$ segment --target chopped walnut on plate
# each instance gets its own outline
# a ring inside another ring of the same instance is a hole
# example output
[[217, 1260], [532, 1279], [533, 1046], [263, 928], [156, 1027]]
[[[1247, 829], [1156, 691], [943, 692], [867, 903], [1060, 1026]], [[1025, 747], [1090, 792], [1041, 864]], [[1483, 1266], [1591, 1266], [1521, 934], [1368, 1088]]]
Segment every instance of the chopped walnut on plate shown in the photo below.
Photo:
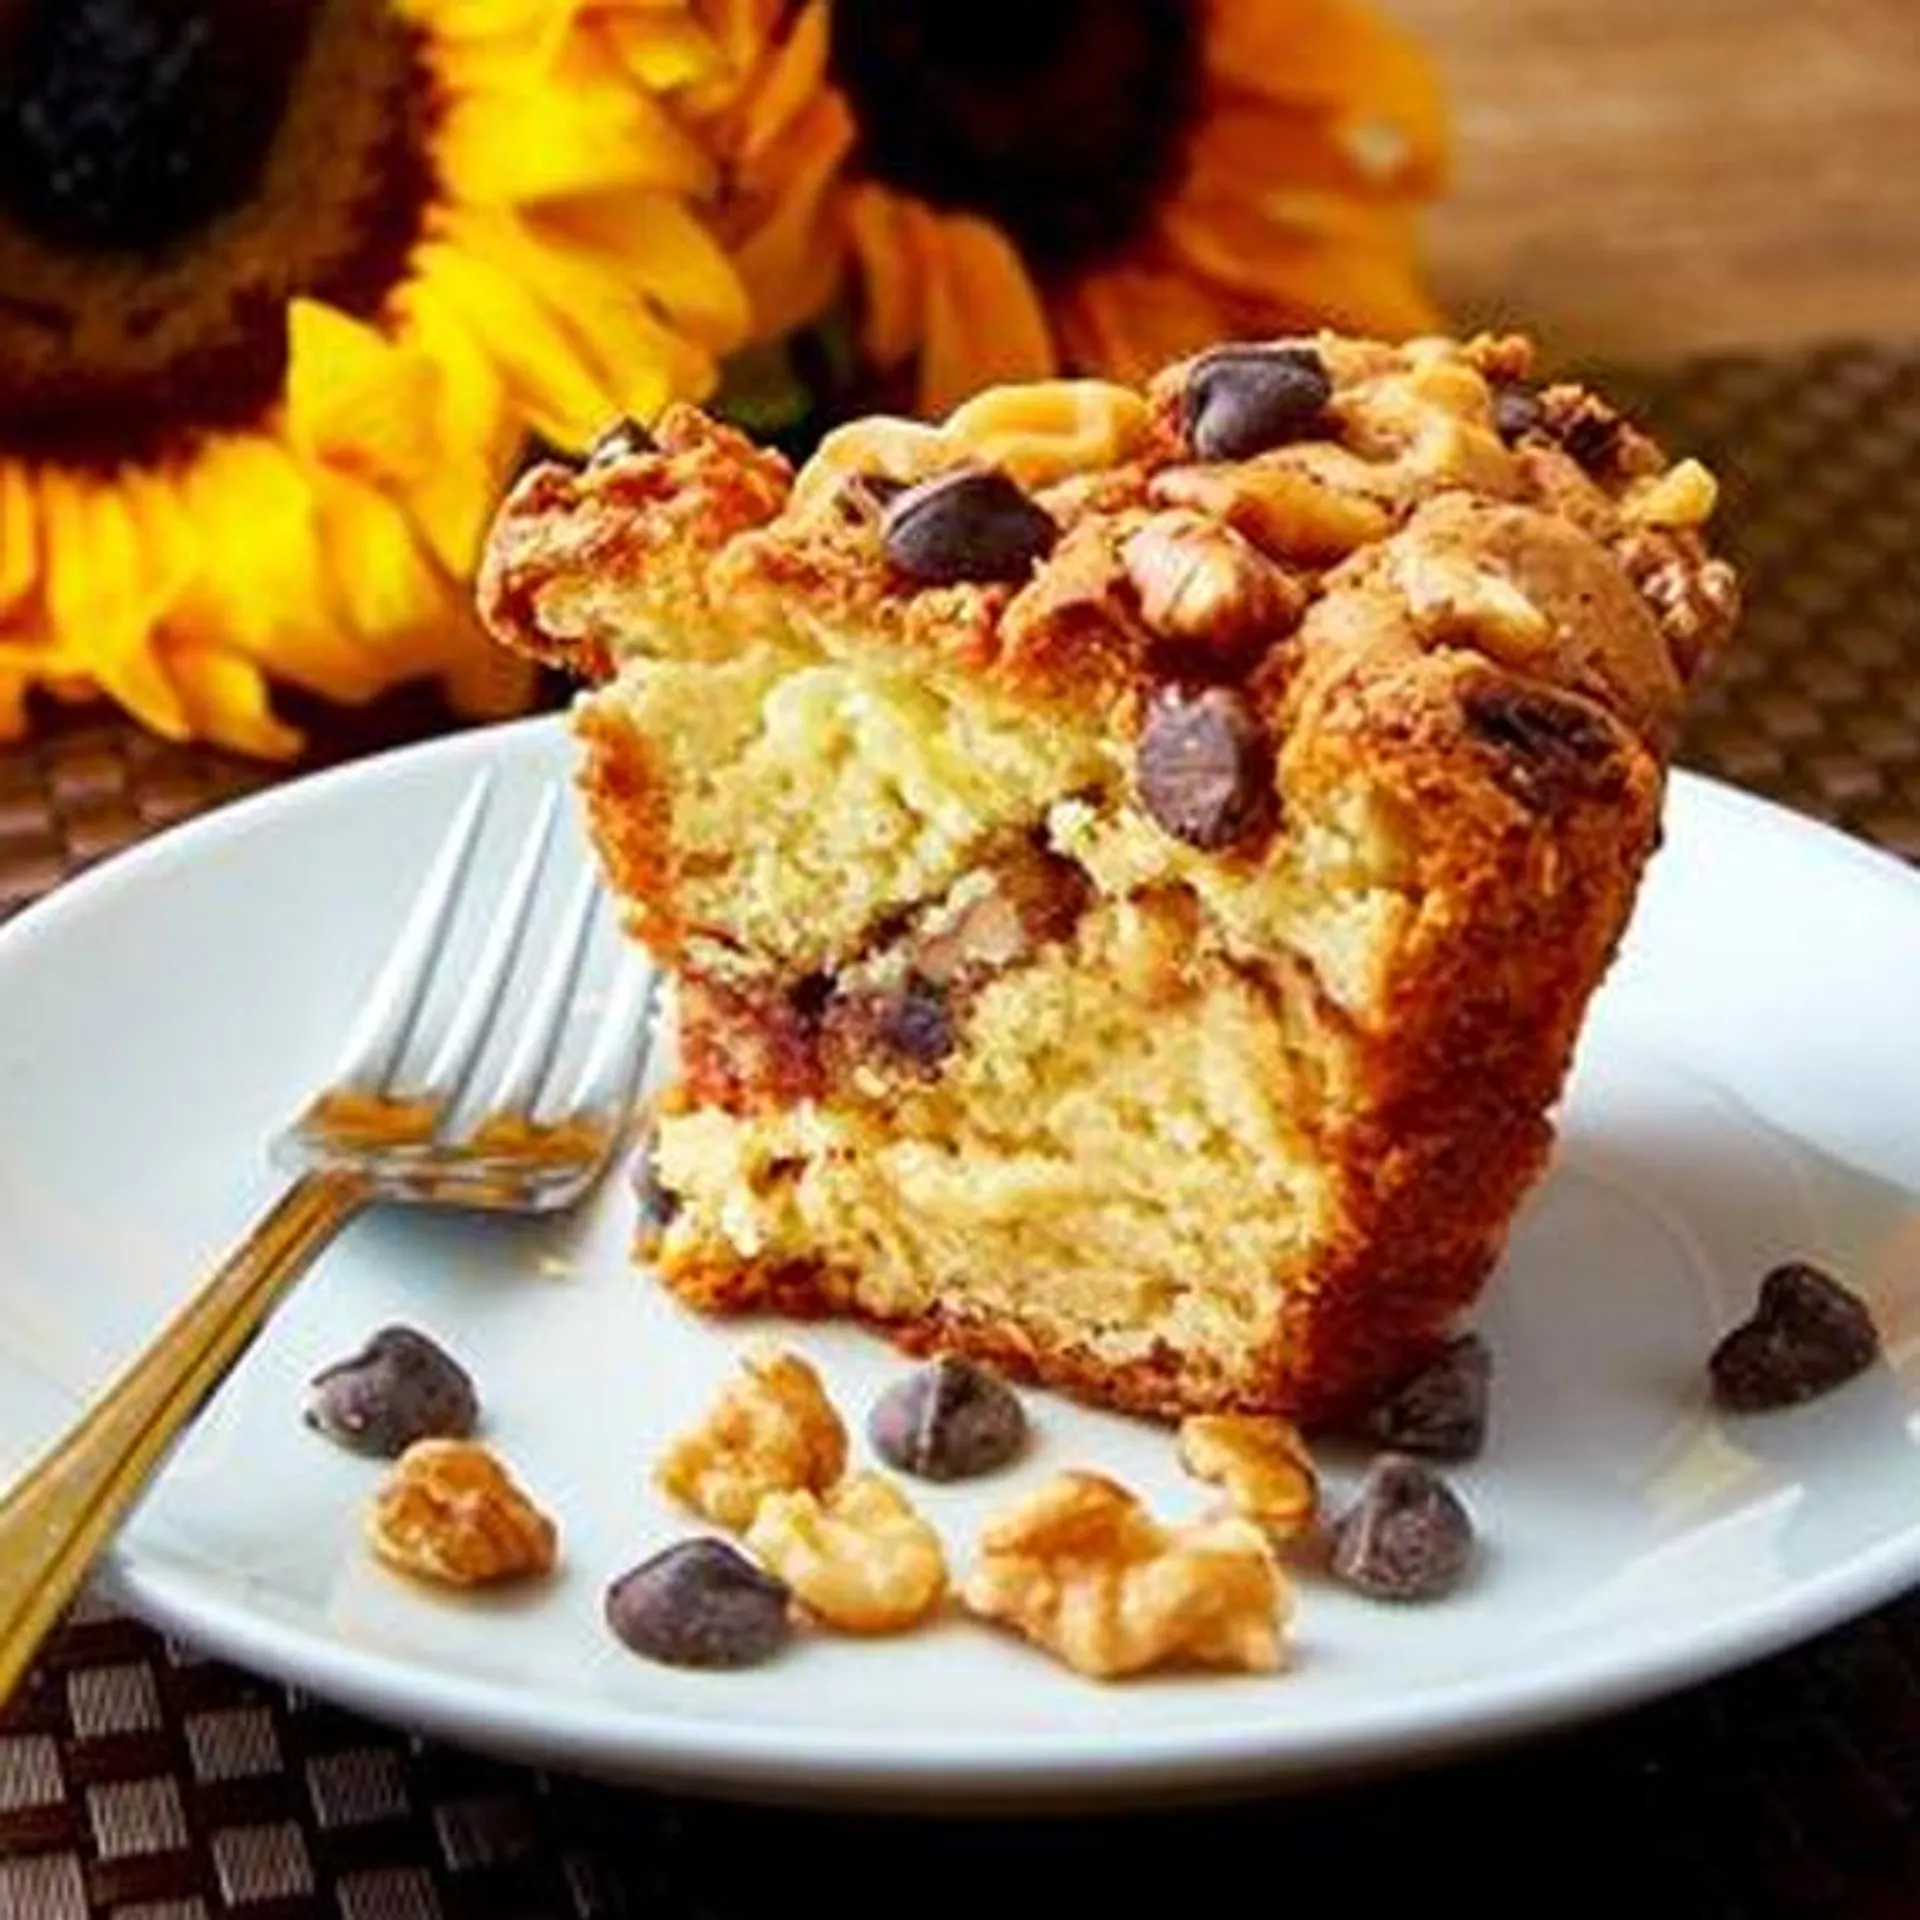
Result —
[[446, 1585], [472, 1586], [544, 1574], [553, 1568], [557, 1555], [557, 1530], [553, 1521], [536, 1507], [504, 1467], [484, 1446], [464, 1440], [426, 1439], [409, 1446], [378, 1493], [367, 1524], [370, 1543], [380, 1559], [409, 1574]]
[[671, 1444], [657, 1466], [655, 1478], [662, 1490], [724, 1527], [737, 1531], [747, 1528], [766, 1495], [795, 1491], [823, 1492], [840, 1480], [847, 1458], [847, 1434], [812, 1365], [794, 1353], [762, 1347], [748, 1354], [703, 1421]]
[[746, 1537], [749, 1548], [819, 1619], [843, 1632], [884, 1635], [913, 1627], [931, 1615], [946, 1593], [947, 1571], [939, 1536], [890, 1482], [871, 1472], [854, 1475], [822, 1497], [805, 1490], [773, 1494], [764, 1499]]
[[1291, 1595], [1261, 1529], [1236, 1516], [1174, 1529], [1162, 1527], [1131, 1492], [1097, 1473], [1067, 1472], [1020, 1498], [989, 1521], [981, 1537], [979, 1558], [961, 1591], [972, 1613], [1012, 1627], [1080, 1673], [1110, 1679], [1163, 1666], [1188, 1665], [1260, 1671], [1278, 1668]]

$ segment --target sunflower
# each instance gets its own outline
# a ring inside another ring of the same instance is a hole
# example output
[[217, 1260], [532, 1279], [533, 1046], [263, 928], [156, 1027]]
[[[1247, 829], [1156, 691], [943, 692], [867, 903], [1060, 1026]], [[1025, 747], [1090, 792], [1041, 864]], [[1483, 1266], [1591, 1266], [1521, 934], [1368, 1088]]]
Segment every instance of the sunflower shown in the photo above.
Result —
[[987, 381], [1038, 377], [1063, 366], [1131, 378], [1220, 337], [1266, 335], [1322, 324], [1397, 337], [1434, 322], [1417, 270], [1412, 214], [1441, 184], [1446, 136], [1437, 83], [1417, 47], [1359, 0], [977, 0], [964, 7], [839, 0], [796, 7], [767, 0], [712, 0], [730, 22], [735, 67], [760, 69], [750, 140], [730, 141], [726, 124], [709, 129], [715, 150], [729, 155], [728, 188], [757, 231], [785, 234], [794, 245], [760, 249], [747, 276], [764, 313], [804, 309], [833, 260], [852, 282], [864, 362], [937, 415]]
[[670, 396], [703, 394], [750, 322], [747, 288], [699, 212], [721, 184], [713, 159], [657, 92], [713, 84], [723, 51], [675, 0], [584, 10], [552, 0], [13, 0], [0, 7], [0, 737], [23, 727], [27, 692], [110, 697], [159, 734], [284, 755], [300, 743], [270, 702], [270, 681], [354, 703], [399, 680], [432, 676], [469, 712], [501, 712], [525, 697], [518, 670], [478, 635], [466, 593], [486, 518], [530, 431], [575, 449], [620, 413], [649, 418]]

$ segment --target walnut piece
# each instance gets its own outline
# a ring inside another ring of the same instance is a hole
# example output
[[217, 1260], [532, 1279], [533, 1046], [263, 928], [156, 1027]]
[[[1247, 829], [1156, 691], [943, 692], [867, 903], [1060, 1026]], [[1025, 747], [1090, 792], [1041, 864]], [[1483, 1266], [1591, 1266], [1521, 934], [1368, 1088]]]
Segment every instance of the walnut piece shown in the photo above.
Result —
[[406, 1449], [376, 1496], [367, 1526], [370, 1542], [379, 1558], [409, 1574], [446, 1584], [472, 1586], [550, 1572], [557, 1556], [557, 1531], [552, 1520], [536, 1508], [499, 1461], [484, 1447], [472, 1441], [426, 1438]]
[[1121, 557], [1138, 596], [1142, 620], [1160, 638], [1191, 644], [1228, 657], [1240, 657], [1290, 632], [1304, 610], [1306, 595], [1300, 584], [1230, 527], [1186, 508], [1155, 513], [1127, 539]]
[[1088, 901], [1089, 885], [1076, 863], [1037, 849], [1017, 850], [994, 868], [976, 869], [959, 882], [946, 902], [919, 928], [906, 949], [909, 969], [938, 986], [960, 979], [987, 975], [1027, 959], [1043, 943], [1068, 937]]
[[1028, 490], [1087, 473], [1101, 473], [1140, 452], [1151, 433], [1148, 404], [1129, 388], [1098, 380], [1082, 379], [994, 386], [969, 399], [938, 426], [879, 414], [849, 422], [827, 433], [796, 476], [787, 511], [794, 519], [818, 518], [849, 479], [871, 474], [910, 484], [967, 464], [1000, 468]]
[[1151, 418], [1147, 404], [1133, 389], [1097, 379], [1065, 379], [988, 387], [950, 413], [941, 429], [953, 443], [980, 464], [1003, 467], [1022, 486], [1032, 490], [1080, 473], [1105, 470], [1139, 453], [1148, 438]]
[[1271, 1539], [1283, 1542], [1297, 1538], [1313, 1523], [1318, 1503], [1318, 1487], [1312, 1459], [1300, 1434], [1291, 1422], [1275, 1417], [1231, 1415], [1193, 1415], [1182, 1421], [1177, 1441], [1182, 1466], [1198, 1479], [1222, 1486], [1236, 1513], [1262, 1527]]
[[1418, 548], [1395, 555], [1391, 567], [1422, 637], [1446, 645], [1469, 639], [1510, 664], [1523, 664], [1552, 636], [1551, 622], [1519, 585], [1505, 574], [1462, 554]]
[[1385, 535], [1391, 524], [1386, 511], [1374, 501], [1332, 485], [1297, 461], [1275, 459], [1213, 466], [1197, 465], [1166, 468], [1153, 477], [1148, 494], [1156, 505], [1186, 507], [1226, 522], [1265, 554], [1281, 560], [1321, 564], [1336, 561]]
[[848, 1633], [875, 1635], [903, 1631], [921, 1622], [938, 1606], [946, 1591], [947, 1571], [939, 1537], [902, 1494], [882, 1476], [869, 1472], [850, 1477], [822, 1498], [806, 1490], [773, 1494], [764, 1499], [746, 1537], [749, 1548], [822, 1622]]
[[847, 1460], [847, 1432], [813, 1368], [796, 1354], [763, 1347], [746, 1355], [739, 1374], [728, 1382], [702, 1423], [673, 1442], [657, 1465], [655, 1479], [662, 1490], [722, 1526], [738, 1531], [748, 1526], [765, 1496], [797, 1490], [825, 1490], [839, 1480]]
[[1681, 679], [1691, 681], [1725, 644], [1740, 613], [1740, 593], [1736, 574], [1725, 561], [1709, 558], [1697, 535], [1687, 530], [1639, 529], [1628, 534], [1618, 548], [1621, 563], [1658, 620]]
[[1633, 485], [1620, 502], [1621, 517], [1630, 526], [1669, 529], [1695, 527], [1710, 519], [1717, 501], [1718, 485], [1712, 473], [1697, 459], [1683, 459], [1660, 475]]
[[964, 1603], [974, 1614], [1009, 1625], [1080, 1673], [1108, 1679], [1175, 1664], [1267, 1671], [1278, 1667], [1290, 1593], [1263, 1533], [1247, 1521], [1233, 1516], [1172, 1530], [1161, 1527], [1129, 1491], [1101, 1475], [1069, 1471], [1033, 1491], [989, 1521], [981, 1536], [980, 1557], [961, 1590]]
[[824, 435], [794, 481], [785, 512], [793, 520], [815, 519], [827, 512], [847, 481], [874, 474], [910, 485], [957, 464], [957, 451], [938, 427], [883, 415], [845, 423]]

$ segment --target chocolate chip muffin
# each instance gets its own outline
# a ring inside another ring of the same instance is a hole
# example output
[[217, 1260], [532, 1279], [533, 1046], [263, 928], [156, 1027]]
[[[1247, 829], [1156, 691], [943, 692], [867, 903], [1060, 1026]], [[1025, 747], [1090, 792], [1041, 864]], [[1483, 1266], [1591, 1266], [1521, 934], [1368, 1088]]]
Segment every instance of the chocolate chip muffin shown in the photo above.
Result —
[[1223, 347], [1167, 369], [1144, 390], [1073, 380], [985, 392], [937, 426], [874, 417], [836, 430], [800, 470], [690, 407], [613, 436], [582, 470], [543, 465], [521, 479], [492, 533], [480, 603], [498, 638], [594, 681], [575, 709], [591, 829], [632, 928], [677, 975], [681, 1068], [649, 1144], [646, 1257], [698, 1307], [859, 1315], [911, 1348], [964, 1354], [1099, 1402], [1161, 1416], [1227, 1408], [1339, 1420], [1439, 1350], [1496, 1261], [1512, 1211], [1539, 1171], [1584, 1007], [1618, 943], [1658, 827], [1665, 760], [1688, 686], [1728, 635], [1735, 581], [1701, 541], [1714, 484], [1580, 388], [1533, 384], [1524, 340], [1382, 344], [1326, 336]]

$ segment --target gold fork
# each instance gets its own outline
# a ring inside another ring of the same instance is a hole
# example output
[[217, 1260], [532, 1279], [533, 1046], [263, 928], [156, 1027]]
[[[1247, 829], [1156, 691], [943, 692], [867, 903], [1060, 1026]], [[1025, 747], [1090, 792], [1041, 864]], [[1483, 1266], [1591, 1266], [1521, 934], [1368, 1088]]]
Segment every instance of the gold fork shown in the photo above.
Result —
[[[4, 1701], [177, 1436], [247, 1347], [266, 1316], [318, 1254], [362, 1209], [377, 1200], [543, 1214], [582, 1199], [610, 1164], [628, 1128], [649, 1051], [659, 976], [636, 950], [624, 949], [607, 981], [586, 964], [603, 891], [587, 868], [572, 885], [547, 954], [529, 987], [519, 964], [552, 843], [559, 796], [551, 785], [540, 797], [460, 990], [443, 981], [456, 927], [474, 913], [472, 871], [491, 803], [492, 775], [483, 769], [464, 796], [376, 979], [334, 1074], [270, 1147], [291, 1182], [238, 1247], [64, 1437], [0, 1499], [0, 1701]], [[603, 1004], [583, 1061], [563, 1088], [568, 1036], [597, 997]], [[422, 1048], [439, 1003], [457, 997], [435, 1046]], [[509, 1018], [505, 1007], [522, 987], [524, 1004]], [[478, 1102], [467, 1097], [477, 1079], [487, 1086]]]

